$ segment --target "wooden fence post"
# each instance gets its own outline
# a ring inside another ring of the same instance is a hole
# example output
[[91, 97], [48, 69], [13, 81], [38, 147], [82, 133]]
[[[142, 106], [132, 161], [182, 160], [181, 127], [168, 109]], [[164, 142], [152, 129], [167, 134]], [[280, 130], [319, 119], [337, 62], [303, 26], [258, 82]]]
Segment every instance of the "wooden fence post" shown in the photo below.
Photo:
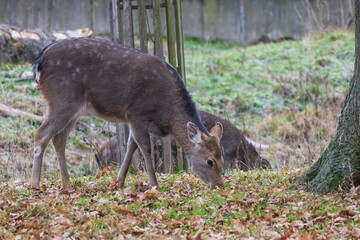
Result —
[[[122, 27], [119, 23], [120, 15], [118, 0], [110, 0], [109, 4], [110, 8], [110, 12], [111, 40], [114, 42], [121, 42], [122, 38]], [[117, 164], [120, 166], [124, 159], [126, 150], [126, 133], [125, 124], [116, 123], [116, 128], [117, 148], [119, 149], [119, 153], [117, 157]]]
[[163, 49], [162, 36], [161, 22], [160, 19], [161, 19], [160, 12], [160, 0], [153, 0], [153, 15], [154, 35], [154, 54], [162, 59], [164, 59]]
[[[174, 21], [175, 19], [173, 1], [171, 0], [167, 0], [165, 1], [166, 5], [166, 18], [167, 34], [168, 56], [169, 62], [172, 66], [176, 68], [176, 54], [175, 37], [175, 33], [174, 28], [175, 30]], [[172, 157], [171, 138], [172, 138], [169, 134], [169, 136], [163, 138], [163, 148], [162, 146], [163, 152], [164, 172], [167, 173], [173, 173], [174, 169], [174, 162]]]
[[140, 45], [140, 49], [145, 52], [148, 52], [148, 47], [147, 30], [146, 31], [147, 24], [146, 26], [147, 18], [146, 9], [145, 5], [145, 1], [140, 1], [142, 0], [138, 1], [138, 6], [139, 24], [139, 29]]
[[182, 24], [181, 5], [181, 0], [175, 0], [175, 22], [176, 36], [177, 48], [178, 68], [177, 70], [182, 77], [184, 81], [185, 82], [186, 82], [185, 65], [184, 48], [184, 44], [183, 29]]
[[[183, 28], [182, 25], [181, 4], [181, 0], [174, 0], [175, 2], [175, 29], [176, 33], [177, 55], [178, 65], [177, 69], [183, 80], [185, 84], [186, 82], [185, 67], [184, 46]], [[181, 170], [189, 171], [190, 167], [190, 160], [185, 158], [183, 150], [178, 143], [176, 143], [177, 147], [177, 163], [178, 169], [183, 169]]]

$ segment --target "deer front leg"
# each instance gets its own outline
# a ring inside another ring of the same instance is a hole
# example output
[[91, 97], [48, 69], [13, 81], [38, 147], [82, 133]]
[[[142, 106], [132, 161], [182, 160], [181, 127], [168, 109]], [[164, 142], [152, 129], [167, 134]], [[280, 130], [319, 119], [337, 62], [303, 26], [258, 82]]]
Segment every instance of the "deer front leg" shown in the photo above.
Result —
[[150, 138], [146, 138], [149, 140], [148, 143], [148, 144], [139, 145], [140, 148], [144, 156], [145, 160], [146, 168], [149, 180], [150, 185], [154, 186], [158, 186], [158, 185], [154, 169], [151, 159], [151, 151]]
[[151, 159], [151, 148], [150, 135], [148, 131], [144, 129], [144, 126], [146, 126], [146, 124], [140, 123], [137, 128], [133, 125], [132, 124], [131, 129], [133, 136], [133, 137], [141, 151], [144, 156], [145, 160], [146, 168], [149, 180], [150, 185], [154, 186], [158, 186], [158, 185], [153, 165]]
[[118, 186], [122, 188], [124, 185], [125, 179], [134, 153], [138, 146], [134, 139], [133, 138], [131, 131], [130, 133], [127, 145], [127, 151], [123, 162], [121, 165], [118, 175], [117, 182]]

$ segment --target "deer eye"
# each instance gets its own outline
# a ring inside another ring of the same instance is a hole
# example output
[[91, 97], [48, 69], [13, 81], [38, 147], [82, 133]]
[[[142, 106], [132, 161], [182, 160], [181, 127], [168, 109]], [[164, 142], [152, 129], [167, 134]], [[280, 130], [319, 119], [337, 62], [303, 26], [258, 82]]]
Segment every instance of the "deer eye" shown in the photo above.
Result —
[[208, 159], [207, 162], [212, 168], [213, 165], [214, 164], [212, 160]]

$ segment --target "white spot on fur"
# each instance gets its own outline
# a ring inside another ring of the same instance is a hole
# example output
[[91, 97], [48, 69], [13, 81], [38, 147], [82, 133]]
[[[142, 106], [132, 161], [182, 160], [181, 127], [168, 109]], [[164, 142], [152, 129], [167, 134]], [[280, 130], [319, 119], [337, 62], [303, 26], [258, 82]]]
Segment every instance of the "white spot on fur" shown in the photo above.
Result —
[[60, 59], [57, 59], [56, 64], [58, 65], [62, 64], [61, 63]]
[[76, 67], [76, 72], [79, 73], [80, 73], [80, 68], [78, 67]]
[[68, 67], [72, 67], [72, 63], [70, 62], [68, 62], [67, 65]]
[[34, 155], [35, 157], [39, 157], [41, 153], [41, 148], [42, 147], [38, 146], [34, 149]]
[[86, 74], [85, 74], [83, 78], [82, 77], [82, 82], [85, 83], [86, 83], [88, 78]]
[[81, 47], [79, 43], [77, 43], [79, 42], [75, 43], [75, 47], [76, 49], [80, 49]]

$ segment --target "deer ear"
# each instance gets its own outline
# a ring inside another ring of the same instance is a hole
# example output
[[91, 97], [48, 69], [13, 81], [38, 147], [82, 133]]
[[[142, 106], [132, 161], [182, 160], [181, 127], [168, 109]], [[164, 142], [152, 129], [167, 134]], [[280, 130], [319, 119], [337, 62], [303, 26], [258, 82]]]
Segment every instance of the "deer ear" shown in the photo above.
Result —
[[201, 133], [198, 127], [194, 124], [190, 122], [188, 122], [187, 125], [188, 136], [191, 142], [198, 144], [202, 143]]
[[213, 136], [214, 136], [220, 141], [222, 137], [223, 133], [223, 127], [221, 123], [219, 122], [217, 122], [215, 126], [210, 130], [210, 135]]

